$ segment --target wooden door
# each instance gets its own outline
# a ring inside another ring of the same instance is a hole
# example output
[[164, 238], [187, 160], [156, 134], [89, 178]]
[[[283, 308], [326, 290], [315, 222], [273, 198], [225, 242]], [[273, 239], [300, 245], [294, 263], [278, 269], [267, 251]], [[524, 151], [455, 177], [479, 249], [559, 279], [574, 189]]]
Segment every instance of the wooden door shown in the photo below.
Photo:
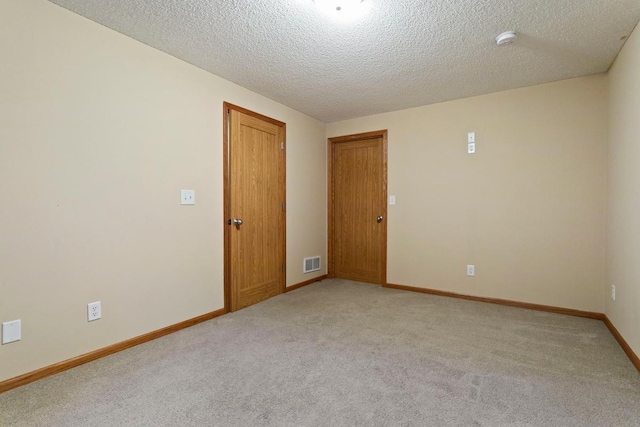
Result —
[[334, 277], [386, 285], [386, 130], [367, 133], [329, 139], [330, 165], [330, 237], [329, 241], [330, 255], [330, 275]]
[[228, 104], [224, 104], [228, 112], [227, 123], [228, 134], [225, 166], [227, 167], [225, 195], [226, 219], [225, 278], [228, 290], [228, 306], [232, 312], [283, 293], [285, 285], [285, 163], [284, 144], [285, 124]]

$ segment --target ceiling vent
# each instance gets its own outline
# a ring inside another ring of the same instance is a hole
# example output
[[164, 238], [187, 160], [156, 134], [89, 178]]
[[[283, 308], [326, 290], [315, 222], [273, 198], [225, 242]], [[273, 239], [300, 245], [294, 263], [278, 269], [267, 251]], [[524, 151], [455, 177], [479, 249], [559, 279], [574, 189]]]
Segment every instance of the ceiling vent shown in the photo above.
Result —
[[321, 268], [320, 256], [315, 256], [317, 257], [313, 257], [305, 258], [303, 264], [303, 273], [307, 273], [320, 270]]

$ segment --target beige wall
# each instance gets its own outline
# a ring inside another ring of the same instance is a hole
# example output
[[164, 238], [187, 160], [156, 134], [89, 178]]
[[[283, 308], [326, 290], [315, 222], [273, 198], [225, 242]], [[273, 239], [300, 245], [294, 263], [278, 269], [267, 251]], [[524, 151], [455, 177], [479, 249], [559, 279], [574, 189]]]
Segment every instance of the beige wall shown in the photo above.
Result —
[[[397, 205], [388, 208], [388, 282], [397, 284], [599, 312], [604, 310], [603, 287], [605, 275], [605, 177], [607, 126], [607, 83], [605, 75], [597, 75], [329, 124], [327, 137], [384, 129], [389, 129], [389, 195], [396, 195]], [[476, 131], [477, 154], [466, 154], [467, 132]], [[476, 278], [466, 277], [466, 264], [476, 265]]]
[[[640, 29], [636, 28], [619, 55], [609, 73], [610, 100], [609, 107], [609, 154], [608, 165], [607, 252], [606, 314], [632, 348], [636, 354], [640, 356], [640, 77]], [[610, 285], [616, 285], [616, 301], [610, 298]]]
[[[228, 101], [287, 123], [287, 245], [288, 285], [314, 277], [302, 274], [302, 257], [326, 254], [326, 167], [325, 124], [112, 31], [43, 0], [0, 0], [0, 195], [0, 322], [22, 318], [22, 341], [0, 347], [0, 381], [102, 347], [223, 307], [222, 102]], [[102, 300], [103, 320], [86, 322], [86, 303]], [[196, 189], [196, 206], [179, 206], [180, 188]]]
[[[640, 117], [640, 36], [636, 30], [609, 73], [520, 89], [325, 125], [318, 121], [112, 31], [43, 0], [0, 0], [0, 193], [0, 322], [22, 318], [23, 341], [0, 347], [0, 381], [114, 343], [223, 307], [222, 235], [222, 101], [227, 101], [287, 122], [287, 285], [291, 285], [325, 273], [302, 275], [302, 257], [321, 255], [326, 266], [326, 137], [383, 129], [389, 129], [389, 194], [397, 197], [397, 205], [388, 207], [388, 282], [392, 283], [599, 312], [605, 311], [634, 349], [640, 354], [640, 295], [638, 206]], [[98, 300], [103, 302], [103, 320], [86, 323], [86, 303]], [[179, 206], [179, 189], [196, 189], [196, 206]], [[478, 154], [466, 155], [466, 134], [476, 131]], [[476, 278], [466, 277], [465, 264], [476, 264]], [[605, 200], [608, 137], [609, 141], [608, 206]], [[617, 302], [608, 298], [610, 283], [617, 284]], [[608, 251], [608, 278], [605, 273], [605, 247]]]

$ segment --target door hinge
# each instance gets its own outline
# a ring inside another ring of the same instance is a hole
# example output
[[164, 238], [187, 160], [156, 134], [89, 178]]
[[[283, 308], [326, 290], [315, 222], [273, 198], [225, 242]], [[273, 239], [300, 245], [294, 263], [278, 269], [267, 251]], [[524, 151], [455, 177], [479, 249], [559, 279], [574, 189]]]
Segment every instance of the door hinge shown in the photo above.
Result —
[[282, 202], [281, 206], [281, 210], [284, 211], [285, 211], [285, 202]]
[[282, 272], [285, 272], [285, 263], [283, 263], [282, 266]]
[[283, 142], [281, 142], [281, 150], [284, 150], [285, 148], [285, 143]]

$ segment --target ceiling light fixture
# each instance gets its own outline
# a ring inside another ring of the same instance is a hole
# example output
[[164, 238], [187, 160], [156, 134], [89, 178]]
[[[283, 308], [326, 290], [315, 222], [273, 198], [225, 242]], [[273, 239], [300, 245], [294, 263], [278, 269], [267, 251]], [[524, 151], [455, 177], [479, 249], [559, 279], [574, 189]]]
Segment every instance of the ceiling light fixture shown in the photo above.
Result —
[[508, 31], [502, 33], [496, 37], [497, 46], [498, 45], [504, 45], [513, 43], [516, 39], [518, 34], [514, 31]]
[[357, 14], [361, 4], [365, 0], [313, 0], [317, 7], [327, 13], [353, 16], [353, 15]]

